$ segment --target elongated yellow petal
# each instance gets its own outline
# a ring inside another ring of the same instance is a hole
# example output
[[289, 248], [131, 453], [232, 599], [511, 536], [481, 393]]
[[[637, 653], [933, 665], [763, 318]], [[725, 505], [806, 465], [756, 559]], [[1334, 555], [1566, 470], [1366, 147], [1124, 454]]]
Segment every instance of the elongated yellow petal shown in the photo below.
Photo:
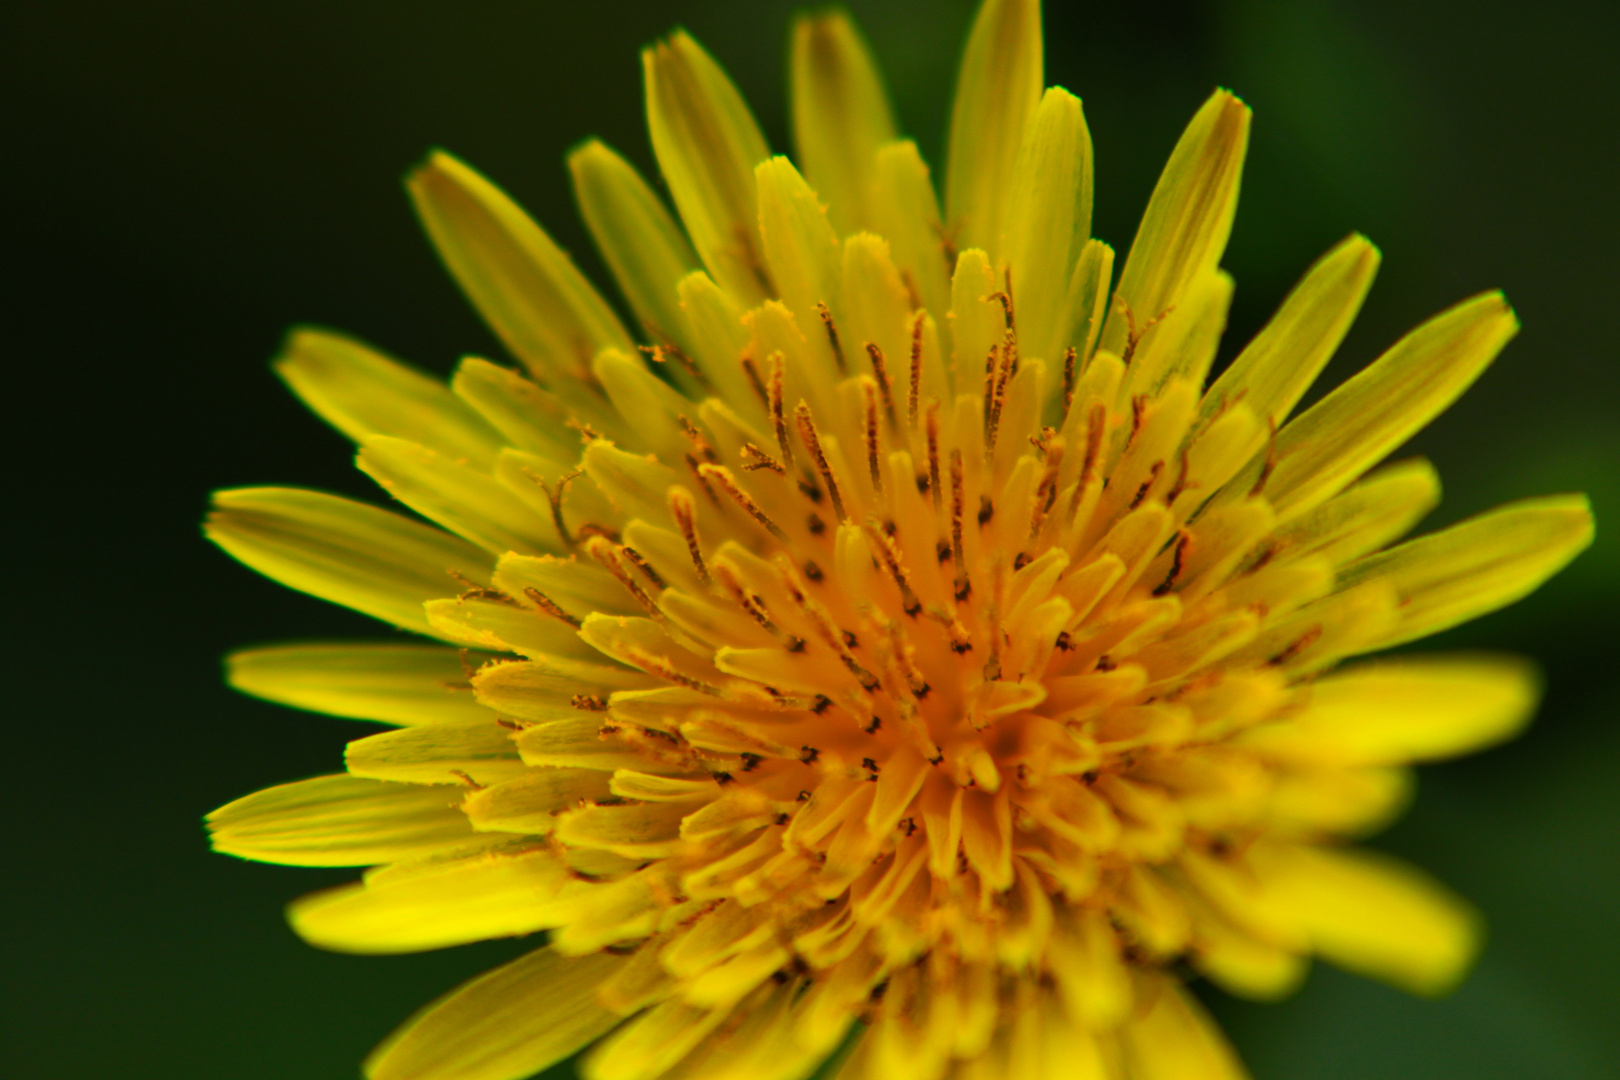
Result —
[[765, 140], [741, 96], [716, 62], [683, 30], [642, 51], [648, 121], [654, 152], [688, 235], [714, 280], [750, 307], [771, 293], [756, 229], [755, 167], [770, 154]]
[[1228, 91], [1220, 90], [1207, 100], [1181, 137], [1156, 186], [1129, 253], [1102, 336], [1101, 347], [1122, 356], [1129, 350], [1132, 320], [1145, 341], [1149, 322], [1161, 316], [1172, 317], [1188, 282], [1216, 268], [1230, 234], [1248, 138], [1251, 110]]
[[424, 445], [388, 436], [366, 436], [357, 459], [357, 465], [399, 501], [495, 555], [509, 551], [530, 554], [562, 548], [552, 519], [515, 500], [493, 475], [447, 458]]
[[556, 826], [558, 812], [577, 805], [580, 801], [605, 798], [610, 794], [608, 773], [596, 770], [561, 767], [526, 768], [522, 774], [484, 788], [469, 795], [462, 808], [477, 830], [537, 835], [548, 835]]
[[1512, 737], [1529, 721], [1539, 696], [1539, 676], [1531, 663], [1512, 657], [1462, 656], [1401, 659], [1364, 664], [1323, 678], [1312, 685], [1304, 711], [1279, 723], [1250, 730], [1241, 741], [1279, 760], [1356, 766], [1387, 765], [1442, 758], [1477, 750]]
[[1207, 415], [1230, 401], [1241, 400], [1259, 416], [1279, 427], [1331, 357], [1357, 315], [1378, 268], [1380, 253], [1365, 237], [1355, 233], [1321, 258], [1290, 294], [1279, 311], [1206, 393], [1204, 410]]
[[801, 14], [794, 24], [791, 60], [791, 99], [795, 147], [806, 179], [828, 204], [830, 216], [840, 236], [874, 227], [870, 208], [872, 170], [878, 149], [895, 138], [895, 123], [883, 84], [866, 42], [845, 12], [835, 11]]
[[413, 784], [493, 784], [528, 772], [521, 761], [510, 731], [492, 717], [473, 721], [448, 722], [386, 732], [351, 741], [345, 749], [345, 763], [350, 775]]
[[493, 721], [494, 714], [474, 700], [458, 654], [454, 649], [430, 645], [346, 642], [264, 646], [236, 651], [226, 658], [226, 679], [237, 690], [278, 703], [325, 714], [406, 726], [461, 721]]
[[950, 309], [950, 281], [955, 255], [954, 245], [949, 245], [928, 167], [923, 161], [914, 142], [905, 139], [885, 145], [876, 155], [872, 219], [875, 231], [889, 241], [895, 263], [917, 294], [917, 300], [941, 323]]
[[1088, 359], [1095, 348], [1105, 321], [1114, 262], [1114, 251], [1108, 244], [1094, 239], [1085, 241], [1080, 248], [1055, 325], [1052, 352], [1048, 359], [1054, 366], [1065, 361], [1066, 349], [1075, 348], [1077, 368]]
[[356, 501], [311, 491], [287, 488], [243, 488], [217, 492], [204, 530], [207, 536], [240, 561], [289, 587], [329, 600], [410, 630], [435, 636], [421, 607], [424, 602], [456, 591], [455, 573], [473, 581], [488, 581], [491, 559], [470, 544], [438, 530]]
[[1418, 869], [1367, 851], [1330, 849], [1316, 846], [1269, 844], [1252, 851], [1250, 860], [1268, 900], [1298, 920], [1318, 952], [1340, 966], [1421, 994], [1441, 994], [1452, 988], [1474, 958], [1480, 942], [1481, 926], [1476, 911]]
[[[1333, 496], [1444, 410], [1476, 379], [1517, 331], [1518, 321], [1500, 293], [1488, 293], [1459, 304], [1412, 331], [1386, 353], [1283, 428], [1277, 438], [1273, 457], [1274, 467], [1264, 489], [1284, 520], [1297, 516]], [[1234, 490], [1261, 470], [1258, 465], [1237, 476]]]
[[684, 330], [676, 286], [685, 275], [699, 266], [698, 256], [661, 200], [630, 163], [602, 142], [593, 138], [572, 151], [568, 158], [576, 198], [584, 220], [631, 309], [655, 341], [680, 339]]
[[1021, 352], [1050, 361], [1060, 358], [1068, 328], [1060, 317], [1075, 261], [1089, 236], [1093, 191], [1091, 140], [1079, 98], [1060, 88], [1047, 89], [1028, 127], [1011, 182], [1001, 245], [1014, 290]]
[[1584, 495], [1561, 495], [1525, 500], [1495, 509], [1442, 531], [1412, 540], [1354, 563], [1343, 572], [1340, 583], [1346, 587], [1371, 580], [1391, 582], [1400, 600], [1399, 618], [1389, 632], [1368, 644], [1367, 649], [1390, 647], [1444, 630], [1512, 603], [1528, 595], [1590, 545], [1595, 531], [1589, 502]]
[[1382, 467], [1312, 511], [1298, 517], [1273, 533], [1270, 544], [1278, 554], [1290, 559], [1316, 555], [1338, 565], [1379, 548], [1405, 534], [1440, 501], [1440, 482], [1437, 472], [1427, 460], [1415, 459]]
[[[500, 432], [507, 446], [570, 463], [577, 448], [577, 436], [565, 425], [571, 414], [570, 407], [518, 372], [475, 357], [468, 357], [462, 361], [451, 381], [451, 390]], [[602, 418], [587, 413], [587, 419], [595, 424]]]
[[815, 325], [819, 305], [838, 307], [837, 284], [839, 265], [838, 242], [820, 200], [786, 157], [776, 156], [762, 163], [754, 170], [758, 189], [759, 223], [767, 264], [781, 300], [793, 311], [803, 329]]
[[1248, 1075], [1230, 1046], [1213, 1022], [1186, 990], [1171, 980], [1160, 977], [1152, 979], [1152, 1003], [1144, 1014], [1121, 1028], [1120, 1037], [1132, 1080], [1245, 1080]]
[[986, 0], [980, 8], [966, 45], [954, 98], [949, 139], [946, 197], [947, 225], [959, 247], [981, 247], [994, 252], [1000, 240], [1002, 221], [1026, 127], [1038, 107], [1043, 84], [1043, 44], [1039, 0]]
[[560, 859], [546, 848], [521, 848], [515, 851], [495, 851], [437, 864], [413, 873], [394, 876], [390, 872], [363, 884], [344, 886], [300, 898], [288, 907], [288, 917], [293, 929], [313, 945], [344, 952], [378, 954], [418, 951], [552, 928], [579, 914], [595, 886], [578, 881]]
[[512, 351], [538, 377], [584, 376], [590, 356], [603, 347], [633, 348], [633, 343], [608, 305], [543, 229], [501, 190], [451, 155], [438, 151], [409, 176], [407, 184], [425, 227], [447, 266], [479, 312]]
[[206, 819], [216, 851], [258, 861], [305, 866], [364, 866], [427, 855], [467, 842], [474, 833], [458, 807], [459, 793], [456, 789], [391, 783], [339, 774], [275, 786], [238, 799], [212, 812]]
[[293, 330], [274, 364], [275, 370], [296, 394], [323, 419], [356, 442], [371, 434], [395, 436], [426, 444], [453, 458], [461, 458], [487, 468], [500, 448], [499, 434], [469, 406], [450, 392], [441, 380], [427, 376], [346, 336], [313, 328]]
[[625, 963], [625, 958], [605, 953], [576, 958], [562, 958], [549, 948], [543, 948], [465, 983], [420, 1011], [372, 1053], [363, 1067], [368, 1080], [521, 1080], [556, 1063], [608, 1032], [621, 1018], [597, 1004], [596, 989]]

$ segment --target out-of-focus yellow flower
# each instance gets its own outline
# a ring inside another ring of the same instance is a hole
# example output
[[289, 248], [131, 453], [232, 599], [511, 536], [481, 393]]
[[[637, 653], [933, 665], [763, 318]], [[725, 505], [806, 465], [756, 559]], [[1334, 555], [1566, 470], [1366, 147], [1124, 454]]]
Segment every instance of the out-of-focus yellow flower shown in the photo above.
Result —
[[447, 387], [350, 339], [311, 329], [293, 334], [276, 370], [316, 412], [359, 443], [359, 467], [431, 524], [333, 496], [281, 487], [219, 492], [206, 530], [231, 555], [286, 584], [435, 640], [266, 647], [230, 658], [234, 686], [290, 705], [398, 726], [349, 743], [345, 771], [248, 795], [209, 816], [219, 851], [293, 865], [371, 866], [361, 882], [297, 901], [290, 920], [315, 945], [384, 954], [550, 930], [545, 946], [456, 990], [408, 1023], [368, 1061], [374, 1080], [516, 1080], [582, 1049], [591, 1080], [795, 1080], [846, 1046], [840, 1077], [1220, 1078], [1243, 1071], [1170, 968], [1181, 961], [1236, 994], [1271, 998], [1294, 988], [1311, 953], [1423, 993], [1452, 986], [1478, 943], [1473, 911], [1418, 872], [1343, 843], [1389, 820], [1409, 794], [1409, 766], [1511, 737], [1534, 708], [1536, 675], [1512, 658], [1432, 656], [1338, 663], [1414, 640], [1519, 599], [1590, 542], [1589, 508], [1577, 495], [1528, 501], [1398, 544], [1439, 497], [1429, 464], [1379, 462], [1467, 388], [1516, 330], [1499, 294], [1468, 299], [1421, 326], [1308, 410], [1290, 415], [1354, 319], [1379, 260], [1369, 241], [1353, 235], [1316, 263], [1261, 334], [1209, 384], [1233, 284], [1218, 266], [1233, 218], [1251, 114], [1224, 90], [1204, 103], [1173, 152], [1116, 282], [1112, 249], [1091, 237], [1092, 150], [1079, 99], [1044, 82], [1036, 0], [986, 0], [969, 39], [952, 116], [943, 210], [916, 145], [900, 138], [866, 46], [841, 14], [802, 18], [792, 47], [796, 164], [770, 150], [733, 84], [693, 39], [679, 32], [643, 53], [652, 143], [678, 218], [621, 156], [591, 141], [569, 158], [581, 210], [639, 327], [630, 330], [539, 226], [497, 188], [448, 154], [433, 154], [408, 185], [443, 261], [523, 369], [467, 358]]

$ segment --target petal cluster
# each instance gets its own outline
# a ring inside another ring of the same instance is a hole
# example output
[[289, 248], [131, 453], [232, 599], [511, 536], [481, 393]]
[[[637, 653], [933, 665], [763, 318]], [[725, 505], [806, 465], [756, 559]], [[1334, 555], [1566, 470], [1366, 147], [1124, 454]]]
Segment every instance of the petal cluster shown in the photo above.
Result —
[[792, 40], [796, 162], [775, 155], [716, 61], [680, 32], [643, 53], [650, 135], [676, 214], [619, 154], [593, 140], [569, 157], [579, 205], [637, 325], [628, 327], [543, 230], [496, 186], [442, 152], [411, 174], [409, 190], [446, 267], [522, 368], [467, 358], [446, 385], [347, 337], [310, 329], [292, 334], [276, 371], [313, 410], [359, 444], [358, 465], [416, 517], [306, 490], [258, 487], [217, 493], [208, 535], [255, 570], [419, 635], [382, 642], [276, 646], [231, 657], [234, 686], [297, 707], [394, 725], [348, 744], [344, 772], [260, 791], [209, 815], [218, 850], [267, 862], [370, 868], [359, 883], [304, 898], [290, 912], [297, 932], [324, 948], [386, 954], [549, 930], [544, 947], [455, 991], [402, 1028], [367, 1064], [376, 1080], [517, 1080], [594, 1043], [582, 1066], [592, 1080], [805, 1077], [838, 1052], [842, 1077], [1223, 1077], [1242, 1070], [1174, 973], [1184, 964], [1236, 994], [1272, 998], [1296, 986], [1311, 953], [1423, 993], [1451, 986], [1475, 951], [1478, 921], [1467, 905], [1413, 869], [1345, 845], [1398, 813], [1410, 791], [1410, 765], [1510, 738], [1535, 707], [1536, 674], [1513, 658], [1421, 656], [1353, 662], [1518, 600], [1590, 542], [1590, 513], [1576, 495], [1526, 501], [1401, 544], [1440, 493], [1427, 462], [1380, 463], [1481, 374], [1518, 326], [1500, 295], [1473, 297], [1427, 322], [1304, 412], [1294, 411], [1355, 318], [1379, 259], [1357, 235], [1325, 254], [1231, 366], [1209, 379], [1233, 286], [1219, 266], [1237, 202], [1250, 111], [1224, 90], [1205, 102], [1175, 148], [1115, 281], [1113, 249], [1090, 236], [1093, 150], [1079, 99], [1043, 84], [1039, 8], [1030, 0], [987, 0], [968, 42], [951, 123], [943, 208], [916, 145], [900, 138], [868, 50], [841, 14], [802, 18]]

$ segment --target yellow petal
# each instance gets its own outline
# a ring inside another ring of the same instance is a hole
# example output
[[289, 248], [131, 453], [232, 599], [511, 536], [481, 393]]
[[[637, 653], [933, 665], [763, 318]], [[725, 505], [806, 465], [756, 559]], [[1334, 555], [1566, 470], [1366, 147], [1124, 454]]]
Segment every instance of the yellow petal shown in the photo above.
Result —
[[1214, 1023], [1186, 990], [1168, 978], [1160, 976], [1151, 979], [1156, 993], [1147, 1012], [1120, 1028], [1120, 1039], [1129, 1067], [1128, 1075], [1135, 1080], [1246, 1080], [1247, 1074], [1232, 1049]]
[[382, 435], [366, 436], [357, 459], [357, 465], [400, 502], [491, 553], [515, 552], [534, 554], [562, 547], [553, 519], [536, 512], [512, 495], [492, 474], [448, 458], [421, 444]]
[[276, 372], [311, 409], [344, 434], [358, 442], [370, 433], [395, 436], [423, 443], [452, 458], [460, 458], [487, 468], [500, 448], [499, 436], [484, 419], [442, 383], [348, 337], [314, 328], [303, 328], [292, 331], [274, 365]]
[[1014, 170], [1027, 125], [1039, 105], [1043, 82], [1043, 45], [1039, 0], [988, 0], [980, 8], [965, 49], [954, 98], [949, 141], [946, 193], [947, 226], [956, 237], [958, 246], [993, 249], [999, 241], [1005, 205], [1013, 183]]
[[1321, 258], [1289, 295], [1278, 312], [1213, 385], [1204, 398], [1206, 415], [1230, 401], [1242, 400], [1255, 414], [1280, 426], [1331, 357], [1357, 315], [1379, 265], [1380, 253], [1365, 237], [1355, 233]]
[[401, 725], [428, 724], [461, 721], [493, 721], [494, 713], [475, 702], [456, 650], [437, 646], [382, 643], [313, 643], [259, 647], [237, 651], [226, 658], [226, 679], [235, 689], [264, 699], [314, 712]]
[[1351, 838], [1371, 835], [1391, 823], [1409, 806], [1416, 786], [1410, 769], [1392, 768], [1345, 769], [1341, 768], [1289, 769], [1275, 774], [1266, 815], [1282, 833], [1310, 837], [1326, 834]]
[[731, 1008], [706, 1009], [673, 1000], [659, 1004], [628, 1023], [589, 1052], [580, 1064], [580, 1074], [588, 1080], [654, 1080], [664, 1074], [704, 1040], [730, 1014]]
[[584, 659], [595, 659], [593, 651], [580, 640], [571, 625], [531, 606], [532, 600], [519, 594], [521, 600], [510, 596], [488, 598], [475, 596], [430, 601], [424, 606], [430, 625], [446, 639], [459, 644], [497, 652], [514, 652], [527, 657], [554, 655]]
[[591, 139], [573, 150], [568, 158], [576, 199], [591, 235], [636, 317], [655, 341], [680, 338], [684, 329], [677, 293], [677, 284], [689, 272], [697, 268], [700, 262], [681, 230], [660, 199], [630, 163], [599, 140]]
[[1440, 480], [1434, 467], [1426, 459], [1415, 459], [1383, 467], [1272, 534], [1270, 545], [1281, 557], [1291, 560], [1315, 555], [1339, 565], [1379, 548], [1405, 534], [1440, 501]]
[[363, 1069], [369, 1080], [520, 1080], [563, 1060], [619, 1024], [620, 1016], [598, 1005], [595, 990], [625, 963], [625, 958], [606, 953], [576, 958], [562, 958], [549, 948], [543, 948], [465, 983], [417, 1013], [369, 1056]]
[[794, 25], [791, 61], [791, 100], [795, 147], [806, 179], [829, 204], [829, 213], [840, 236], [874, 227], [870, 212], [872, 171], [877, 149], [895, 138], [895, 123], [878, 69], [861, 34], [845, 12], [835, 11], [800, 14]]
[[448, 722], [386, 732], [348, 742], [345, 752], [345, 764], [351, 776], [416, 784], [492, 784], [527, 772], [511, 739], [512, 732], [489, 718], [474, 721]]
[[488, 581], [491, 559], [469, 543], [433, 528], [359, 502], [307, 490], [284, 488], [242, 488], [215, 492], [213, 508], [205, 524], [205, 534], [238, 560], [287, 586], [344, 605], [407, 629], [435, 636], [422, 609], [423, 602], [455, 592], [454, 572], [474, 581]]
[[941, 321], [950, 308], [950, 285], [954, 248], [947, 251], [945, 232], [929, 171], [912, 140], [902, 140], [885, 145], [876, 155], [873, 197], [873, 229], [890, 242], [892, 255], [904, 278], [915, 288], [920, 304]]
[[1439, 632], [1512, 603], [1528, 595], [1590, 545], [1595, 531], [1588, 499], [1580, 494], [1522, 500], [1353, 563], [1340, 577], [1344, 588], [1370, 581], [1390, 582], [1400, 600], [1398, 619], [1390, 631], [1367, 644], [1363, 651], [1396, 645]]
[[801, 327], [812, 327], [818, 319], [818, 304], [838, 309], [837, 282], [840, 265], [837, 240], [821, 201], [786, 157], [776, 155], [755, 168], [760, 228], [767, 265], [779, 297], [793, 312]]
[[212, 812], [207, 818], [214, 850], [259, 861], [304, 866], [364, 866], [416, 857], [456, 846], [472, 838], [472, 828], [458, 808], [458, 790], [391, 783], [337, 774], [276, 786], [238, 799]]
[[610, 794], [608, 774], [597, 770], [548, 767], [544, 768], [526, 768], [519, 775], [476, 791], [467, 797], [462, 808], [476, 830], [546, 835], [555, 829], [558, 812], [575, 806], [582, 800], [605, 798]]
[[377, 877], [366, 883], [340, 887], [300, 898], [288, 907], [288, 917], [293, 929], [311, 944], [337, 951], [367, 954], [400, 953], [440, 948], [489, 938], [516, 935], [555, 927], [579, 915], [597, 886], [578, 881], [566, 865], [548, 849], [532, 848], [486, 853], [440, 863], [407, 875]]
[[[1377, 360], [1284, 427], [1275, 441], [1274, 467], [1264, 489], [1284, 520], [1302, 514], [1334, 495], [1409, 438], [1454, 401], [1474, 381], [1518, 329], [1518, 322], [1500, 293], [1489, 293], [1459, 304], [1415, 329]], [[1260, 470], [1258, 465], [1237, 475], [1232, 491], [1253, 480]]]
[[1146, 336], [1148, 323], [1181, 304], [1186, 284], [1217, 267], [1231, 230], [1248, 138], [1251, 111], [1231, 93], [1220, 89], [1205, 102], [1180, 139], [1157, 184], [1128, 255], [1102, 337], [1101, 347], [1124, 356], [1131, 336], [1132, 318], [1138, 333]]
[[[763, 385], [754, 386], [742, 364], [749, 336], [741, 324], [742, 308], [706, 274], [698, 271], [686, 276], [676, 285], [684, 321], [682, 325], [694, 361], [722, 398], [735, 408], [746, 410], [750, 416], [763, 416]], [[755, 367], [761, 380], [765, 377], [764, 368]]]
[[1540, 678], [1533, 664], [1515, 657], [1409, 657], [1365, 664], [1336, 672], [1313, 683], [1303, 710], [1278, 723], [1251, 729], [1239, 741], [1278, 761], [1356, 766], [1389, 765], [1444, 758], [1478, 750], [1515, 736], [1531, 718], [1539, 696]]
[[608, 305], [543, 229], [501, 190], [454, 157], [438, 151], [408, 177], [407, 184], [425, 226], [446, 265], [475, 306], [516, 357], [541, 379], [586, 375], [589, 358], [602, 347], [633, 348], [633, 343]]
[[716, 62], [685, 31], [677, 31], [668, 39], [642, 50], [648, 122], [654, 152], [688, 235], [714, 280], [748, 307], [757, 304], [771, 292], [756, 229], [755, 167], [769, 155], [767, 144], [741, 96]]
[[1013, 285], [1020, 346], [1025, 355], [1053, 361], [1069, 343], [1061, 315], [1075, 261], [1089, 236], [1093, 192], [1092, 147], [1080, 100], [1062, 88], [1047, 89], [1028, 128], [1011, 181], [1001, 247]]
[[1421, 994], [1443, 994], [1455, 985], [1475, 956], [1481, 939], [1480, 917], [1466, 902], [1414, 868], [1390, 858], [1365, 851], [1277, 844], [1255, 847], [1249, 857], [1269, 901], [1287, 910], [1305, 928], [1315, 950], [1340, 966]]
[[565, 425], [571, 415], [570, 407], [517, 371], [473, 357], [462, 360], [451, 382], [452, 391], [500, 432], [507, 444], [520, 450], [571, 463], [577, 455], [578, 434]]
[[655, 680], [637, 671], [622, 667], [584, 662], [561, 657], [547, 656], [528, 661], [502, 663], [486, 666], [473, 677], [474, 690], [480, 700], [504, 715], [524, 719], [547, 721], [557, 718], [555, 709], [564, 708], [574, 695], [596, 696], [609, 694], [616, 689], [628, 689], [651, 685]]
[[1047, 358], [1056, 366], [1070, 346], [1076, 350], [1076, 369], [1090, 357], [1095, 347], [1105, 320], [1114, 261], [1114, 251], [1107, 243], [1093, 239], [1084, 242], [1069, 278], [1067, 290], [1055, 325], [1053, 353]]

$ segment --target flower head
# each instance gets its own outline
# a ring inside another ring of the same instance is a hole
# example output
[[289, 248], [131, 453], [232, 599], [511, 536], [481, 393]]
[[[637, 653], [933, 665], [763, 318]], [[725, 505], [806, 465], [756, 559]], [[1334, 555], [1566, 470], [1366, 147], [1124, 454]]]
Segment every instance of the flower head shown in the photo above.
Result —
[[219, 492], [207, 531], [229, 553], [281, 582], [435, 640], [278, 646], [232, 656], [236, 687], [299, 707], [397, 725], [348, 744], [345, 771], [248, 795], [209, 816], [218, 850], [302, 866], [372, 866], [361, 882], [297, 901], [292, 925], [313, 944], [353, 952], [394, 953], [549, 930], [547, 944], [430, 1005], [370, 1059], [375, 1080], [517, 1080], [593, 1043], [582, 1068], [594, 1080], [803, 1077], [845, 1045], [841, 1076], [1224, 1077], [1242, 1070], [1180, 982], [1179, 963], [1244, 996], [1286, 994], [1312, 954], [1425, 993], [1453, 984], [1477, 945], [1471, 909], [1416, 871], [1344, 845], [1398, 811], [1411, 785], [1406, 766], [1508, 738], [1530, 715], [1536, 678], [1515, 659], [1428, 656], [1337, 664], [1436, 632], [1523, 596], [1588, 544], [1591, 518], [1581, 497], [1535, 499], [1399, 544], [1439, 496], [1427, 462], [1379, 463], [1474, 381], [1517, 328], [1500, 295], [1473, 297], [1427, 322], [1309, 409], [1290, 415], [1355, 318], [1379, 256], [1355, 235], [1323, 257], [1225, 372], [1208, 381], [1233, 285], [1218, 266], [1233, 217], [1251, 115], [1231, 93], [1213, 94], [1177, 144], [1115, 283], [1113, 250], [1090, 236], [1092, 150], [1079, 99], [1044, 83], [1035, 0], [987, 0], [969, 38], [953, 112], [942, 210], [927, 165], [896, 128], [866, 46], [841, 14], [802, 18], [792, 40], [796, 162], [774, 155], [717, 63], [682, 32], [643, 53], [651, 140], [678, 217], [621, 156], [593, 141], [569, 157], [579, 205], [638, 327], [632, 331], [536, 223], [467, 165], [438, 152], [409, 177], [418, 212], [450, 271], [523, 368], [465, 359], [448, 387], [346, 337], [296, 331], [276, 369], [309, 406], [359, 444], [359, 466], [423, 521], [310, 490], [258, 488]]

